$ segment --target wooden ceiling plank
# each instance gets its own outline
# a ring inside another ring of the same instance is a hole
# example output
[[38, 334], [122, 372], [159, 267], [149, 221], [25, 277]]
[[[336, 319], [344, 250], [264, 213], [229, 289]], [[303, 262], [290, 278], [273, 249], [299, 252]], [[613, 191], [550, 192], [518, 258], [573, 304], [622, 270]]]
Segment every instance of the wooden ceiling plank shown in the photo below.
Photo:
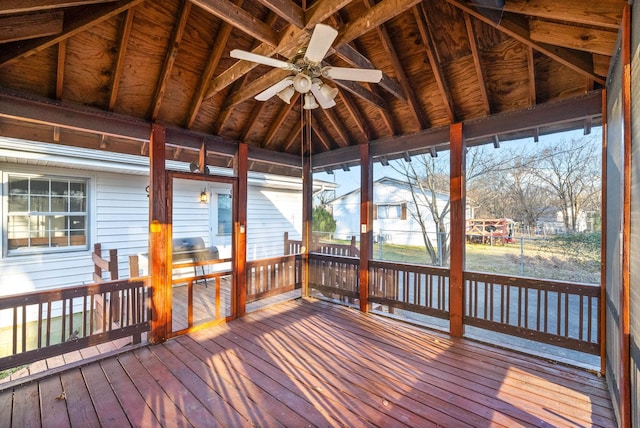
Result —
[[614, 52], [617, 38], [617, 32], [584, 27], [579, 27], [534, 19], [529, 22], [530, 37], [533, 41], [551, 44], [567, 48], [575, 49], [592, 53], [611, 56]]
[[14, 43], [4, 46], [0, 54], [0, 66], [5, 65], [47, 49], [56, 44], [95, 25], [111, 18], [143, 2], [145, 0], [121, 0], [119, 1], [110, 3], [87, 10], [83, 10], [76, 19], [65, 19], [62, 33], [52, 36], [31, 40], [26, 42]]
[[[589, 9], [585, 8], [585, 0], [506, 0], [503, 11], [548, 19], [609, 28], [616, 30], [620, 28], [622, 17], [622, 10], [627, 2], [624, 0], [601, 0], [589, 2]], [[473, 3], [477, 7], [492, 7]]]
[[321, 121], [317, 119], [315, 111], [312, 111], [311, 120], [311, 128], [318, 138], [321, 143], [323, 147], [323, 151], [328, 151], [332, 150], [331, 143], [333, 140], [329, 135]]
[[471, 15], [475, 18], [513, 38], [528, 46], [532, 47], [536, 50], [562, 64], [581, 74], [591, 78], [598, 83], [605, 86], [605, 79], [596, 75], [593, 71], [593, 63], [592, 59], [588, 54], [574, 51], [564, 48], [536, 42], [531, 40], [528, 28], [524, 28], [521, 24], [504, 15], [499, 25], [477, 11], [458, 0], [445, 0], [455, 7]]
[[[357, 68], [370, 69], [377, 69], [368, 59], [349, 44], [345, 44], [338, 47], [334, 50], [335, 54], [351, 65]], [[383, 76], [378, 85], [395, 97], [404, 102], [408, 101], [407, 100], [406, 96], [398, 81], [383, 73]]]
[[305, 13], [306, 24], [305, 28], [309, 30], [313, 28], [318, 23], [322, 23], [338, 12], [353, 1], [351, 0], [336, 0], [326, 1], [324, 0], [315, 2]]
[[110, 94], [108, 108], [109, 112], [114, 110], [117, 98], [124, 65], [124, 60], [125, 58], [134, 18], [135, 11], [134, 7], [127, 10], [127, 11], [122, 24], [121, 34], [119, 43], [118, 54], [116, 61]]
[[278, 45], [278, 34], [268, 25], [259, 20], [240, 7], [228, 0], [188, 0], [192, 3], [249, 35], [258, 40], [269, 45], [274, 46]]
[[151, 120], [155, 121], [158, 117], [163, 98], [166, 91], [167, 84], [171, 74], [177, 56], [191, 8], [191, 1], [185, 0], [182, 4], [179, 17], [173, 32], [168, 51], [164, 62], [159, 81], [156, 86], [156, 89], [152, 104], [152, 108], [150, 116]]
[[113, 2], [118, 0], [3, 0], [0, 3], [0, 15], [11, 14], [25, 13], [78, 6], [112, 2]]
[[227, 104], [230, 106], [235, 106], [251, 98], [291, 74], [289, 71], [278, 69], [274, 69], [269, 72], [252, 81], [251, 83], [244, 85], [237, 91], [233, 93], [227, 100]]
[[257, 1], [266, 7], [289, 23], [300, 29], [304, 28], [306, 23], [305, 14], [302, 8], [294, 2], [290, 0], [259, 0]]
[[[226, 49], [227, 43], [234, 27], [226, 22], [223, 22], [216, 36], [213, 46], [213, 50], [210, 55], [200, 80], [189, 107], [189, 112], [185, 128], [191, 128], [195, 121], [202, 102], [204, 101], [205, 93], [222, 56]], [[242, 6], [243, 0], [239, 0], [237, 3], [238, 6]]]
[[481, 62], [480, 54], [478, 49], [475, 31], [470, 15], [463, 13], [469, 41], [477, 77], [483, 103], [485, 111], [485, 115], [491, 115], [491, 109], [486, 84], [485, 85], [486, 80]]
[[298, 101], [300, 95], [297, 91], [291, 99], [289, 104], [285, 103], [283, 105], [279, 110], [278, 114], [271, 122], [271, 124], [263, 140], [264, 142], [264, 147], [269, 147], [272, 143], [276, 134], [283, 124], [289, 115], [293, 107]]
[[283, 141], [283, 147], [282, 152], [290, 152], [294, 144], [298, 139], [301, 134], [302, 128], [302, 123], [299, 119], [298, 121]]
[[247, 139], [253, 130], [257, 123], [257, 119], [261, 116], [267, 104], [266, 102], [259, 102], [254, 104], [253, 108], [243, 129], [243, 131], [239, 139], [242, 142], [247, 142]]
[[57, 66], [56, 73], [56, 99], [61, 101], [62, 97], [64, 80], [65, 67], [66, 51], [66, 39], [58, 44]]
[[432, 36], [430, 32], [428, 16], [423, 3], [412, 9], [421, 37], [427, 55], [433, 71], [435, 80], [442, 98], [443, 104], [447, 112], [450, 123], [455, 123], [456, 121], [451, 93], [448, 87], [444, 73], [435, 46], [433, 45]]
[[63, 28], [63, 11], [46, 11], [44, 12], [7, 16], [0, 16], [0, 43], [5, 43], [56, 35], [62, 32]]

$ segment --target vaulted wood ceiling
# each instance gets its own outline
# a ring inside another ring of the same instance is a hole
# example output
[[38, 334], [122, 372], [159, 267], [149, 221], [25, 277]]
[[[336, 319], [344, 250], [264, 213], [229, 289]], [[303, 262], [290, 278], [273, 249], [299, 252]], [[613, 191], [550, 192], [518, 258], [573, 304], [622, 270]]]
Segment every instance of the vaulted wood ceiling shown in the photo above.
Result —
[[[372, 141], [404, 136], [458, 122], [527, 109], [538, 105], [583, 95], [604, 85], [621, 20], [625, 0], [475, 0], [475, 4], [461, 0], [95, 0], [1, 0], [0, 5], [0, 90], [28, 98], [54, 100], [68, 106], [87, 106], [109, 114], [120, 115], [214, 136], [220, 141], [243, 141], [254, 147], [300, 155], [302, 107], [298, 96], [288, 105], [276, 97], [262, 103], [252, 97], [286, 75], [286, 71], [231, 58], [228, 53], [235, 47], [288, 61], [307, 42], [316, 23], [327, 23], [340, 31], [325, 63], [336, 66], [382, 69], [384, 77], [379, 85], [334, 81], [339, 90], [336, 107], [311, 111], [313, 152], [319, 153]], [[0, 111], [0, 134], [100, 148], [119, 144], [119, 138], [104, 134], [97, 139], [84, 137], [72, 129], [52, 127], [33, 119], [26, 127]], [[138, 152], [145, 153], [145, 141], [136, 141]], [[177, 146], [173, 157], [181, 158], [181, 148]]]

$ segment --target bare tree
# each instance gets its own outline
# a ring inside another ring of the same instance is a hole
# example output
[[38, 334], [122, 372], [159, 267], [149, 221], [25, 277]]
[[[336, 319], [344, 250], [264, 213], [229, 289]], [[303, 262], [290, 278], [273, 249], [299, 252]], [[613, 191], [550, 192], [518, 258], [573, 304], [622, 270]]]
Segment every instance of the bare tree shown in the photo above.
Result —
[[601, 185], [600, 178], [601, 174], [600, 165], [600, 149], [595, 137], [580, 139], [572, 139], [567, 142], [562, 141], [542, 151], [536, 170], [536, 176], [539, 181], [546, 184], [553, 192], [557, 199], [559, 208], [563, 215], [566, 231], [577, 231], [579, 214], [586, 210], [599, 210]]

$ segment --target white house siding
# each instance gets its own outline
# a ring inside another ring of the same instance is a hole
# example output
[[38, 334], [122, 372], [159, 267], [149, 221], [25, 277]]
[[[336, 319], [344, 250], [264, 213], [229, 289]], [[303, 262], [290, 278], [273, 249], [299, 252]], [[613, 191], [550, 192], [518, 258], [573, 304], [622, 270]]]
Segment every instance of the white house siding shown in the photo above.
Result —
[[[386, 242], [401, 245], [424, 246], [421, 228], [417, 221], [411, 216], [411, 212], [415, 212], [415, 206], [409, 188], [400, 181], [384, 177], [374, 182], [373, 191], [374, 208], [385, 205], [399, 205], [406, 204], [407, 210], [406, 219], [394, 218], [383, 219], [379, 218], [373, 220], [373, 231], [374, 239], [384, 238]], [[333, 210], [333, 216], [337, 224], [334, 235], [335, 239], [349, 239], [353, 234], [359, 239], [359, 215], [360, 191], [357, 190], [329, 202]], [[427, 225], [427, 232], [431, 240], [436, 243], [436, 225], [427, 209], [425, 204], [421, 209]], [[448, 200], [448, 195], [438, 194], [438, 205], [440, 209], [444, 208]]]
[[291, 189], [283, 188], [275, 189], [264, 186], [249, 186], [248, 203], [247, 236], [247, 260], [254, 260], [263, 258], [279, 256], [284, 254], [284, 233], [288, 231], [290, 239], [301, 239], [302, 223], [302, 194], [301, 189]]

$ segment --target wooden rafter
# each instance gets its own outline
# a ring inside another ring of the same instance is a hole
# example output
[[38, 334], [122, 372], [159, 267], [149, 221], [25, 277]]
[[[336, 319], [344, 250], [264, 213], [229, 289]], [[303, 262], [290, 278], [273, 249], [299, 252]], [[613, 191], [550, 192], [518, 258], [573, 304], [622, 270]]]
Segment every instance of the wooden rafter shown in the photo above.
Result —
[[[185, 125], [186, 128], [192, 128], [203, 100], [204, 95], [208, 85], [212, 77], [226, 48], [227, 43], [233, 29], [233, 26], [224, 21], [217, 33], [213, 46], [213, 50], [208, 60], [196, 90], [193, 96], [189, 107], [189, 111]], [[239, 7], [243, 1], [241, 0], [238, 3]]]
[[[296, 124], [289, 133], [283, 141], [283, 152], [290, 152], [294, 144], [298, 139], [301, 134], [302, 130], [302, 123], [299, 119]], [[301, 149], [302, 152], [302, 146]]]
[[181, 8], [179, 17], [173, 33], [165, 59], [158, 83], [157, 83], [154, 97], [151, 105], [152, 109], [150, 115], [152, 121], [156, 120], [158, 116], [163, 98], [166, 91], [166, 87], [173, 68], [189, 15], [191, 9], [191, 5], [190, 1], [183, 1]]
[[56, 99], [61, 101], [63, 92], [64, 80], [65, 69], [66, 49], [66, 39], [58, 44], [57, 60], [56, 79]]
[[54, 9], [103, 3], [113, 2], [117, 0], [27, 0], [3, 0], [0, 3], [0, 15], [9, 14], [26, 13], [30, 12]]
[[372, 104], [380, 109], [386, 109], [387, 105], [386, 101], [379, 95], [366, 88], [362, 85], [352, 81], [340, 80], [335, 80], [334, 83], [338, 86], [342, 88], [367, 102]]
[[189, 0], [194, 4], [253, 37], [258, 40], [269, 45], [274, 46], [278, 45], [278, 34], [269, 26], [256, 18], [246, 11], [235, 4], [228, 0]]
[[344, 147], [349, 145], [350, 139], [348, 134], [347, 129], [344, 125], [340, 120], [340, 118], [336, 115], [332, 109], [323, 109], [322, 112], [326, 118], [328, 122], [338, 134], [340, 138], [337, 142], [339, 146]]
[[293, 107], [298, 101], [300, 97], [300, 95], [297, 91], [291, 99], [289, 104], [284, 103], [280, 109], [277, 115], [271, 122], [271, 124], [263, 140], [264, 142], [264, 147], [269, 147], [272, 145], [274, 137], [289, 115]]
[[266, 102], [256, 102], [249, 116], [246, 124], [243, 128], [243, 131], [239, 138], [240, 142], [245, 142], [252, 131], [257, 122], [257, 118], [261, 116], [267, 104]]
[[485, 115], [491, 114], [491, 109], [489, 99], [485, 82], [486, 82], [480, 56], [478, 49], [475, 31], [471, 18], [467, 13], [463, 13], [466, 28], [474, 63], [474, 65], [483, 103], [485, 110]]
[[349, 95], [343, 92], [339, 92], [338, 96], [339, 96], [352, 119], [356, 125], [356, 127], [364, 137], [364, 141], [370, 141], [372, 136], [367, 126], [364, 118], [362, 114], [358, 108], [349, 96]]
[[0, 15], [0, 43], [5, 43], [36, 38], [56, 35], [63, 31], [63, 11], [46, 11], [44, 12], [7, 16]]
[[[503, 11], [513, 13], [521, 14], [560, 21], [570, 22], [609, 28], [617, 30], [620, 26], [622, 18], [622, 11], [627, 1], [623, 0], [601, 0], [589, 2], [589, 9], [585, 9], [585, 0], [506, 0]], [[474, 3], [474, 7], [488, 7], [478, 3]]]
[[437, 51], [433, 43], [432, 37], [430, 33], [428, 17], [424, 4], [421, 4], [412, 9], [420, 34], [424, 46], [440, 93], [450, 122], [455, 124], [456, 120], [451, 93], [446, 82], [445, 73], [443, 72]]
[[[377, 27], [378, 36], [387, 55], [393, 67], [404, 95], [404, 101], [408, 103], [409, 109], [420, 129], [426, 129], [429, 125], [426, 114], [419, 102], [404, 70], [390, 36], [384, 24]], [[373, 0], [365, 0], [365, 6], [369, 8], [374, 6]]]
[[535, 70], [534, 51], [532, 47], [528, 47], [527, 52], [527, 63], [529, 86], [529, 105], [534, 106], [537, 102], [537, 95], [535, 75]]
[[617, 38], [617, 32], [608, 30], [603, 30], [586, 27], [579, 27], [536, 19], [529, 20], [529, 28], [531, 40], [538, 42], [561, 46], [602, 55], [612, 55], [614, 51]]
[[93, 26], [125, 11], [143, 2], [143, 0], [119, 0], [121, 1], [106, 4], [97, 7], [93, 7], [89, 10], [75, 11], [74, 15], [70, 11], [66, 13], [63, 31], [59, 34], [51, 36], [18, 43], [14, 42], [5, 45], [0, 53], [0, 67], [42, 51], [68, 38], [80, 33]]
[[259, 0], [257, 1], [266, 7], [286, 21], [298, 28], [304, 28], [306, 23], [304, 10], [291, 0]]
[[120, 82], [124, 65], [124, 60], [126, 53], [131, 32], [135, 12], [135, 8], [131, 8], [127, 10], [124, 20], [123, 20], [116, 63], [113, 75], [113, 79], [110, 94], [108, 108], [109, 112], [114, 110], [118, 94]]
[[331, 150], [331, 143], [333, 140], [330, 136], [326, 129], [321, 121], [317, 119], [315, 111], [312, 111], [311, 118], [311, 127], [313, 132], [317, 137], [323, 147], [323, 151]]
[[458, 0], [445, 0], [449, 3], [459, 9], [473, 16], [477, 19], [493, 27], [507, 35], [534, 49], [581, 74], [586, 76], [603, 85], [605, 84], [605, 80], [593, 72], [593, 60], [589, 54], [533, 41], [530, 36], [528, 28], [521, 22], [509, 16], [504, 15], [501, 21], [497, 24], [477, 11]]

